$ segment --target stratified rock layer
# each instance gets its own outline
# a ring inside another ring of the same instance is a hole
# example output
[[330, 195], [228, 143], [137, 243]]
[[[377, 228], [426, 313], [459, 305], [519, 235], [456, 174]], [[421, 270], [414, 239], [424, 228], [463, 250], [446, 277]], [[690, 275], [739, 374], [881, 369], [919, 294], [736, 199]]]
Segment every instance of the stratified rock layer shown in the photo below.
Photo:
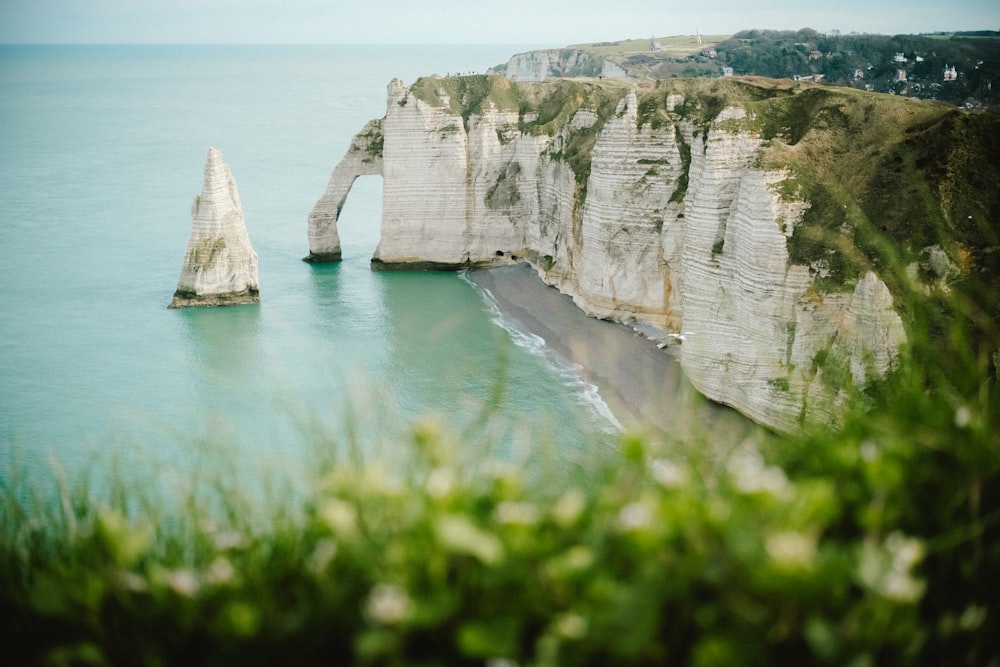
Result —
[[552, 49], [526, 52], [512, 56], [506, 66], [506, 76], [513, 80], [532, 82], [542, 81], [556, 77], [577, 75], [583, 72], [594, 74], [600, 72], [603, 61], [583, 51], [574, 49]]
[[204, 173], [204, 181], [201, 194], [195, 198], [192, 208], [192, 230], [177, 288], [169, 307], [220, 306], [259, 302], [258, 259], [249, 239], [237, 187], [230, 170], [217, 149], [210, 147]]
[[[359, 132], [310, 218], [311, 257], [336, 257], [334, 221], [353, 180], [364, 173], [383, 174], [382, 235], [372, 263], [375, 268], [472, 268], [528, 259], [546, 282], [569, 294], [584, 311], [601, 318], [645, 324], [684, 334], [680, 362], [694, 385], [711, 399], [734, 406], [754, 421], [788, 432], [808, 422], [834, 421], [847, 383], [862, 384], [889, 371], [906, 336], [889, 290], [873, 270], [832, 287], [817, 288], [823, 264], [796, 263], [788, 243], [811, 203], [780, 191], [790, 174], [781, 168], [765, 168], [761, 156], [766, 143], [745, 107], [720, 104], [720, 98], [686, 99], [684, 92], [671, 92], [653, 106], [644, 106], [633, 90], [595, 83], [587, 102], [577, 83], [524, 84], [519, 102], [511, 103], [511, 81], [496, 77], [486, 80], [420, 80], [409, 89], [398, 79], [389, 84], [386, 117]], [[544, 100], [564, 93], [564, 111]], [[524, 101], [543, 99], [534, 112]]]

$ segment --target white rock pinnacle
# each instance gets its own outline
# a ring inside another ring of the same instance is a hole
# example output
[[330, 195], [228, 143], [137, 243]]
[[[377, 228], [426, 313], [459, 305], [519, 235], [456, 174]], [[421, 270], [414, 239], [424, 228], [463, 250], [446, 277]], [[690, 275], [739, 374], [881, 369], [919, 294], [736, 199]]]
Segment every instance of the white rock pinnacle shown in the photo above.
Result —
[[204, 173], [204, 182], [201, 194], [195, 198], [192, 208], [192, 230], [177, 288], [169, 307], [214, 306], [254, 303], [259, 302], [258, 259], [248, 237], [237, 187], [230, 170], [217, 149], [210, 147]]

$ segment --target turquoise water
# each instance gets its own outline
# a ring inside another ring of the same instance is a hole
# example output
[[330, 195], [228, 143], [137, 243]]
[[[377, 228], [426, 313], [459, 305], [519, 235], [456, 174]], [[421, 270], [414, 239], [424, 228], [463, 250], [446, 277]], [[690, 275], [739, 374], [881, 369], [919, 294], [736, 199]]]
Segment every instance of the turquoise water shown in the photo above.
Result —
[[[613, 429], [591, 400], [586, 386], [498, 326], [490, 304], [457, 273], [372, 273], [367, 265], [378, 239], [382, 181], [377, 177], [359, 178], [344, 210], [340, 227], [345, 261], [316, 267], [299, 261], [307, 253], [306, 218], [353, 135], [367, 120], [384, 115], [385, 86], [394, 75], [409, 83], [422, 74], [483, 70], [521, 49], [514, 47], [363, 47], [28, 46], [0, 48], [0, 480], [12, 477], [46, 480], [54, 456], [69, 473], [99, 467], [111, 447], [128, 453], [125, 471], [191, 466], [191, 447], [212, 448], [249, 466], [299, 465], [322, 432], [334, 440], [406, 442], [400, 435], [425, 414], [439, 415], [461, 434], [464, 447], [488, 448], [491, 455], [510, 456], [549, 440], [570, 460], [595, 433], [606, 439]], [[219, 309], [167, 310], [190, 233], [190, 204], [199, 190], [208, 146], [220, 148], [238, 183], [250, 236], [260, 259], [261, 305]], [[494, 417], [488, 428], [478, 420], [485, 410]]]

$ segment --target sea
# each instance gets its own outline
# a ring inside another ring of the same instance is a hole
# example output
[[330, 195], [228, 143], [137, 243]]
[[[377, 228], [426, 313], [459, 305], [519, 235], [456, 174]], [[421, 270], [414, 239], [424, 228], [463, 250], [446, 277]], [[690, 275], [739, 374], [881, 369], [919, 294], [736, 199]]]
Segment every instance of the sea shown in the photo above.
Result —
[[[0, 487], [43, 488], [65, 479], [100, 485], [109, 473], [137, 480], [203, 474], [219, 461], [253, 474], [308, 475], [319, 451], [346, 447], [367, 456], [396, 457], [414, 445], [413, 430], [433, 428], [477, 460], [498, 459], [531, 466], [542, 455], [572, 467], [615, 439], [618, 427], [594, 387], [549, 352], [541, 339], [506, 322], [494, 304], [460, 272], [371, 272], [369, 262], [379, 238], [382, 182], [377, 175], [356, 180], [339, 222], [344, 261], [325, 265], [307, 264], [307, 216], [356, 131], [385, 113], [386, 86], [394, 76], [409, 84], [421, 76], [482, 72], [530, 46], [386, 46], [3, 45], [0, 56]], [[260, 268], [260, 305], [168, 310], [191, 231], [191, 201], [200, 192], [208, 147], [218, 147], [234, 175]]]

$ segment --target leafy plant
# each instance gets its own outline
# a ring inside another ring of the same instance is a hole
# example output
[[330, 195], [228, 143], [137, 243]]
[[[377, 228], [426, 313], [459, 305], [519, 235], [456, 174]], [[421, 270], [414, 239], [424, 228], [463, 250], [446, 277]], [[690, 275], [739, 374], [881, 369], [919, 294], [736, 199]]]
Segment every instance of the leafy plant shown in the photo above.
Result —
[[0, 607], [6, 656], [19, 664], [268, 664], [272, 663], [593, 665], [600, 664], [985, 664], [998, 656], [1000, 545], [1000, 460], [997, 455], [1000, 407], [995, 380], [961, 381], [906, 365], [847, 418], [843, 429], [775, 439], [764, 447], [706, 439], [686, 448], [627, 434], [582, 475], [530, 474], [517, 466], [495, 462], [473, 464], [444, 426], [431, 422], [415, 424], [407, 463], [332, 457], [318, 464], [311, 488], [294, 502], [242, 496], [221, 480], [214, 495], [194, 492], [165, 506], [120, 479], [104, 499], [66, 486], [55, 505], [7, 488], [0, 525]]

